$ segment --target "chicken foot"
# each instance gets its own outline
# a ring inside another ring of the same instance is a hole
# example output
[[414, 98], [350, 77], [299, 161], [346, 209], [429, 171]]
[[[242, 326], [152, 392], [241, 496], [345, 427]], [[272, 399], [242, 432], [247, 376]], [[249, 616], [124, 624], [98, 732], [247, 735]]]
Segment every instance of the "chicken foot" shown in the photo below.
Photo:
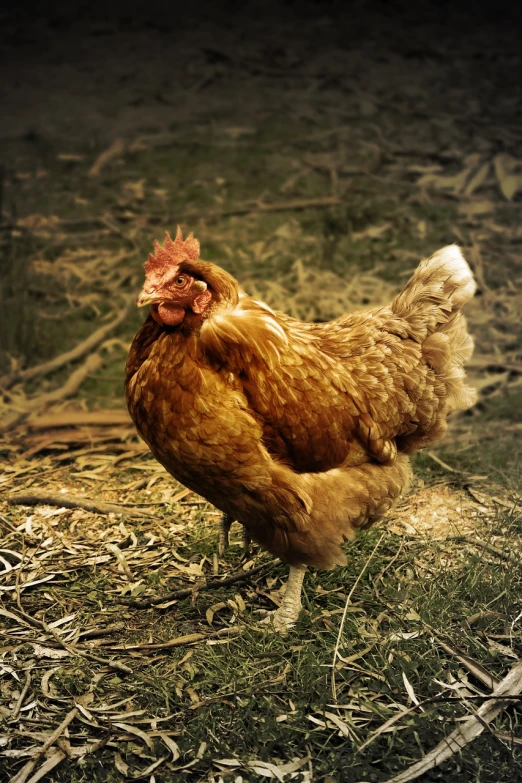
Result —
[[[229, 546], [229, 533], [231, 525], [235, 520], [230, 516], [223, 513], [220, 523], [218, 545], [218, 553], [221, 558]], [[245, 555], [248, 554], [251, 541], [251, 539], [246, 528], [243, 526], [242, 543], [242, 548]]]
[[290, 569], [285, 592], [282, 602], [279, 608], [267, 616], [262, 622], [266, 624], [270, 624], [274, 630], [284, 634], [287, 631], [294, 626], [298, 619], [302, 608], [301, 595], [302, 587], [307, 568], [306, 564], [297, 566], [290, 566]]

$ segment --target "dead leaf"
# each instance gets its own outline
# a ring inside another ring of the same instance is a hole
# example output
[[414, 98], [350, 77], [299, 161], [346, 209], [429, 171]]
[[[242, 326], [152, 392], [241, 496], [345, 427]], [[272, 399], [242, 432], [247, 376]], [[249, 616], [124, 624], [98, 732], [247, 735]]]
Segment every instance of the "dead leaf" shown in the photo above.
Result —
[[522, 173], [516, 173], [516, 169], [520, 169], [522, 162], [505, 153], [501, 153], [495, 157], [493, 162], [498, 183], [504, 197], [508, 200], [512, 200], [518, 191], [522, 189]]
[[214, 614], [222, 609], [227, 607], [227, 602], [219, 602], [206, 609], [206, 618], [209, 625], [212, 625], [214, 616]]
[[134, 200], [139, 201], [143, 201], [145, 197], [145, 179], [143, 178], [133, 182], [127, 182], [123, 184], [122, 188], [127, 196]]
[[59, 216], [53, 215], [32, 214], [18, 220], [16, 224], [28, 229], [35, 233], [48, 235], [48, 232], [57, 230], [61, 222]]
[[45, 647], [36, 643], [31, 643], [34, 650], [34, 654], [39, 658], [44, 658], [59, 659], [63, 658], [70, 657], [71, 654], [67, 650]]
[[116, 768], [122, 775], [127, 776], [129, 770], [129, 766], [123, 759], [119, 752], [116, 751], [114, 754], [114, 760]]
[[454, 175], [438, 175], [429, 173], [421, 177], [417, 181], [417, 186], [423, 189], [432, 187], [438, 190], [443, 190], [452, 192], [457, 195], [463, 191], [473, 171], [473, 167], [468, 166], [458, 173]]
[[339, 718], [338, 716], [331, 712], [325, 711], [323, 714], [340, 732], [342, 736], [346, 737], [350, 737], [351, 733], [346, 723]]
[[154, 744], [152, 740], [147, 733], [133, 725], [125, 723], [115, 722], [113, 725], [123, 730], [124, 731], [142, 739], [143, 741], [151, 751], [154, 751]]
[[413, 687], [409, 681], [407, 677], [405, 672], [403, 670], [402, 676], [405, 687], [409, 697], [412, 702], [418, 706], [420, 703], [414, 691]]
[[496, 205], [492, 201], [486, 200], [476, 201], [466, 202], [459, 204], [458, 212], [469, 220], [471, 221], [473, 218], [492, 213], [495, 209]]
[[179, 748], [176, 742], [172, 739], [166, 733], [162, 732], [158, 732], [158, 735], [167, 747], [171, 752], [172, 756], [172, 761], [176, 761], [180, 757], [180, 753]]
[[59, 692], [58, 691], [54, 684], [50, 682], [51, 677], [58, 671], [63, 667], [57, 666], [48, 670], [43, 676], [41, 680], [41, 690], [43, 694], [46, 698], [53, 698], [57, 696]]
[[144, 770], [138, 771], [131, 776], [134, 779], [141, 779], [147, 777], [165, 761], [169, 756], [163, 756], [155, 761], [146, 768]]
[[485, 181], [487, 177], [489, 172], [490, 166], [489, 161], [483, 164], [471, 178], [464, 189], [464, 195], [468, 196], [472, 195], [475, 191], [479, 189]]
[[370, 226], [362, 231], [358, 232], [352, 232], [351, 237], [352, 241], [359, 241], [363, 239], [377, 239], [390, 230], [392, 226], [392, 224], [388, 222], [378, 225]]
[[250, 136], [256, 134], [256, 129], [252, 127], [244, 126], [230, 126], [222, 129], [223, 134], [234, 140], [239, 139], [243, 136]]
[[488, 647], [491, 651], [516, 660], [519, 660], [519, 656], [514, 651], [512, 648], [502, 644], [488, 637]]

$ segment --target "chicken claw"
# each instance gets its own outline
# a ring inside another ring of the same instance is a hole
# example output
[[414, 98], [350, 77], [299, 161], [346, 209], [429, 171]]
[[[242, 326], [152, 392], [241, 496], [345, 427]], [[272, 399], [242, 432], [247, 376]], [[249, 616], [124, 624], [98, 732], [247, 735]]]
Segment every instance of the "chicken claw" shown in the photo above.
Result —
[[302, 586], [307, 568], [304, 564], [299, 566], [290, 566], [289, 576], [287, 581], [285, 593], [280, 607], [261, 621], [264, 624], [270, 625], [274, 631], [284, 634], [290, 630], [296, 623], [299, 617], [302, 608], [301, 595]]

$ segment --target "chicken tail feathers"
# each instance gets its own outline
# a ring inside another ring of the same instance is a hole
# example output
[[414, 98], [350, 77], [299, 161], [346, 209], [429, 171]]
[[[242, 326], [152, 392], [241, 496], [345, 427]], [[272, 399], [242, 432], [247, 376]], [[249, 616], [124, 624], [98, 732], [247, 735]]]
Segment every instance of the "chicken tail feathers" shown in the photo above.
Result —
[[397, 316], [406, 320], [417, 338], [424, 339], [433, 332], [440, 330], [441, 326], [449, 321], [452, 315], [462, 307], [475, 293], [476, 286], [472, 273], [459, 248], [455, 245], [450, 245], [443, 248], [421, 263], [403, 290], [392, 302], [391, 309]]
[[464, 365], [473, 352], [474, 342], [467, 330], [466, 319], [459, 309], [475, 294], [476, 286], [472, 273], [459, 248], [454, 244], [442, 249], [421, 263], [404, 289], [392, 302], [392, 309], [395, 314], [407, 321], [412, 337], [422, 344], [422, 356], [427, 365], [435, 371], [439, 380], [444, 384], [447, 403], [447, 412], [469, 408], [476, 400], [476, 392], [465, 383]]

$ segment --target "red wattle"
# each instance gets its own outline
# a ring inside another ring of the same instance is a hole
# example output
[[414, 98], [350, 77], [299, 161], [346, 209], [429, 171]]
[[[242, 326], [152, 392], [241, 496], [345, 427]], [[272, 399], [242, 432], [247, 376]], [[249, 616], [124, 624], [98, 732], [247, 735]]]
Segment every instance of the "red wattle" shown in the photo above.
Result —
[[171, 304], [165, 302], [155, 306], [153, 305], [151, 309], [151, 315], [158, 323], [169, 326], [175, 326], [179, 324], [184, 320], [185, 314], [185, 309], [177, 305]]

